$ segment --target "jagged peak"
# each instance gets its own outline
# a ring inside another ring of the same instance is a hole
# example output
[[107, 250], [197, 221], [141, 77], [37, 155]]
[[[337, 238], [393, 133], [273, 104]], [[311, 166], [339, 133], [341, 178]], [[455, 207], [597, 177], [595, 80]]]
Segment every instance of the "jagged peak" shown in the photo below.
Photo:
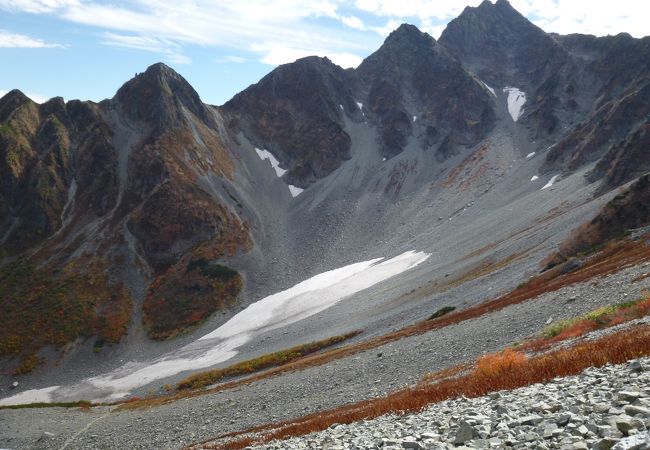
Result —
[[428, 45], [435, 44], [435, 39], [427, 33], [422, 31], [414, 25], [406, 23], [403, 23], [396, 29], [389, 34], [384, 43], [384, 45], [390, 45], [397, 42], [407, 42], [413, 44], [423, 44]]
[[17, 89], [13, 89], [3, 96], [0, 100], [0, 121], [5, 121], [15, 111], [22, 106], [26, 104], [33, 104], [34, 102], [21, 91]]
[[469, 42], [476, 44], [485, 43], [484, 38], [490, 39], [493, 45], [499, 45], [503, 47], [507, 47], [517, 43], [527, 42], [536, 39], [545, 41], [547, 45], [551, 43], [553, 39], [519, 12], [506, 0], [497, 0], [496, 4], [488, 0], [484, 0], [478, 7], [468, 7], [456, 18], [450, 21], [438, 41], [445, 47], [454, 47], [465, 45]]
[[433, 58], [440, 56], [437, 47], [436, 40], [427, 33], [422, 31], [413, 25], [404, 23], [392, 32], [388, 36], [381, 47], [375, 52], [366, 58], [358, 67], [355, 71], [363, 78], [378, 73], [378, 71], [384, 71], [401, 70], [398, 68], [412, 68], [425, 60], [429, 61]]
[[326, 57], [316, 56], [306, 56], [308, 57], [303, 57], [296, 60], [292, 63], [283, 64], [280, 68], [310, 68], [325, 69], [340, 68], [336, 64]]
[[0, 98], [0, 100], [5, 101], [12, 101], [16, 102], [17, 101], [22, 103], [26, 101], [33, 101], [28, 97], [23, 93], [23, 92], [18, 89], [13, 89], [5, 94], [4, 96]]
[[205, 112], [205, 108], [198, 94], [190, 84], [176, 71], [163, 63], [157, 63], [148, 67], [143, 73], [139, 73], [120, 88], [113, 99], [113, 103], [118, 105], [135, 120], [146, 120], [158, 122], [169, 122], [169, 116], [177, 116], [177, 112], [171, 111], [177, 109], [181, 105], [185, 107], [198, 117], [209, 120], [209, 115]]
[[[150, 86], [163, 88], [166, 87], [172, 87], [169, 85], [175, 82], [184, 85], [186, 85], [191, 88], [188, 82], [179, 74], [175, 70], [163, 63], [159, 62], [151, 65], [142, 73], [137, 73], [133, 78], [123, 85], [120, 90], [134, 86]], [[165, 90], [166, 95], [172, 93]]]

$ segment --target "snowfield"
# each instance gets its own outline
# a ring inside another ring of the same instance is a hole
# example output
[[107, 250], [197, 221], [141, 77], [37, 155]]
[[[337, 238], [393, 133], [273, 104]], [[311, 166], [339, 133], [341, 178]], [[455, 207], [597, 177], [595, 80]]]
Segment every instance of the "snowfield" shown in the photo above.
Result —
[[524, 92], [515, 87], [505, 87], [502, 91], [508, 94], [507, 102], [508, 104], [508, 110], [514, 122], [517, 122], [521, 116], [523, 112], [523, 107], [526, 101], [526, 96]]
[[292, 185], [288, 185], [288, 186], [290, 193], [294, 198], [301, 194], [301, 193], [305, 190]]
[[560, 175], [555, 175], [540, 189], [543, 190], [544, 190], [553, 186], [559, 176]]
[[185, 371], [206, 368], [228, 360], [235, 356], [238, 348], [265, 332], [283, 327], [314, 315], [361, 291], [410, 269], [426, 261], [430, 255], [422, 252], [408, 251], [391, 259], [378, 258], [353, 264], [319, 274], [288, 289], [266, 297], [252, 304], [215, 330], [179, 350], [150, 362], [130, 362], [110, 373], [90, 378], [73, 386], [55, 386], [31, 390], [0, 400], [0, 405], [9, 405], [42, 402], [88, 400], [95, 401], [109, 401], [128, 397], [132, 390], [150, 383]]
[[255, 148], [255, 150], [260, 158], [260, 159], [265, 160], [269, 160], [269, 161], [277, 176], [280, 177], [286, 173], [286, 170], [281, 168], [278, 160], [268, 150]]

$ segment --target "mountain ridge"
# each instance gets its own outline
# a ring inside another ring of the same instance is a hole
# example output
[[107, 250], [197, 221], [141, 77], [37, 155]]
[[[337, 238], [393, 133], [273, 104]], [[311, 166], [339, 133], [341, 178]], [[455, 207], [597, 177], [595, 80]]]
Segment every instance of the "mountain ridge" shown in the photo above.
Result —
[[[549, 35], [525, 19], [505, 0], [465, 9], [436, 40], [409, 23], [401, 25], [355, 69], [344, 70], [326, 58], [308, 57], [280, 66], [218, 108], [204, 104], [192, 86], [178, 72], [159, 62], [125, 83], [112, 98], [98, 103], [54, 98], [38, 106], [17, 89], [0, 98], [0, 271], [25, 283], [0, 292], [3, 304], [24, 329], [6, 330], [0, 342], [21, 342], [20, 346], [0, 346], [0, 356], [10, 357], [14, 366], [32, 362], [41, 348], [101, 336], [113, 324], [120, 332], [94, 340], [129, 346], [148, 345], [142, 335], [155, 339], [190, 336], [205, 323], [217, 323], [253, 299], [314, 274], [379, 250], [393, 253], [453, 220], [483, 201], [502, 207], [516, 195], [532, 195], [530, 177], [571, 176], [589, 169], [585, 183], [599, 183], [602, 195], [642, 175], [650, 166], [644, 149], [648, 141], [647, 78], [650, 74], [650, 61], [633, 57], [650, 49], [650, 38], [567, 36]], [[72, 286], [62, 291], [52, 284], [53, 298], [66, 299], [85, 291], [77, 326], [60, 333], [57, 323], [45, 340], [33, 339], [33, 330], [21, 314], [40, 324], [60, 309], [56, 300], [37, 312], [12, 302], [15, 296], [31, 297], [29, 276]], [[511, 104], [518, 91], [523, 100], [515, 117]], [[91, 287], [76, 277], [79, 272], [96, 281]], [[633, 68], [625, 73], [614, 68], [618, 60]], [[390, 215], [397, 212], [414, 217], [411, 222]]]

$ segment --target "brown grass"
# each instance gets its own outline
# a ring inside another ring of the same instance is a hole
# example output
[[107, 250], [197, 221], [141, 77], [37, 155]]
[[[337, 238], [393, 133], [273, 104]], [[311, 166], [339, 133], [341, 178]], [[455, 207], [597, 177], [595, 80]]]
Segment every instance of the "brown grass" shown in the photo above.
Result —
[[464, 171], [472, 169], [482, 162], [486, 155], [490, 147], [491, 143], [486, 143], [467, 157], [460, 163], [450, 171], [446, 179], [441, 184], [442, 187], [451, 187], [457, 180]]
[[292, 420], [258, 427], [242, 432], [230, 433], [187, 448], [226, 449], [241, 449], [253, 444], [292, 437], [323, 430], [336, 423], [349, 423], [360, 420], [367, 420], [389, 413], [402, 413], [419, 411], [430, 404], [461, 396], [474, 397], [482, 396], [491, 392], [547, 382], [557, 377], [577, 374], [589, 367], [599, 367], [609, 363], [618, 364], [634, 358], [650, 355], [650, 326], [642, 326], [637, 328], [616, 333], [597, 340], [579, 344], [572, 348], [556, 350], [540, 356], [528, 358], [521, 352], [510, 350], [495, 354], [486, 355], [477, 361], [474, 370], [466, 375], [442, 380], [434, 384], [426, 384], [401, 390], [382, 398], [368, 400], [313, 414]]
[[344, 335], [336, 336], [322, 340], [296, 346], [283, 350], [265, 355], [238, 363], [234, 365], [224, 368], [206, 371], [194, 374], [178, 382], [176, 386], [177, 390], [200, 388], [214, 384], [225, 379], [257, 372], [271, 367], [275, 367], [295, 361], [307, 355], [311, 354], [328, 347], [335, 345], [359, 335], [362, 331], [354, 331]]

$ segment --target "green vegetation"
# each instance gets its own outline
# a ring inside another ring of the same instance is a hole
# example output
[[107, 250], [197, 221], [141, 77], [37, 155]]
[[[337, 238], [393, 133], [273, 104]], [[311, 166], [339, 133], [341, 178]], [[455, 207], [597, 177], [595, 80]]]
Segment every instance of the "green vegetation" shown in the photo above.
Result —
[[237, 272], [225, 266], [217, 264], [211, 264], [206, 259], [201, 258], [189, 261], [187, 268], [187, 273], [198, 269], [204, 276], [212, 278], [226, 280], [234, 278], [238, 276]]
[[15, 405], [10, 405], [0, 406], [0, 409], [25, 409], [36, 408], [59, 407], [73, 408], [75, 407], [88, 408], [95, 405], [89, 401], [83, 400], [82, 401], [68, 402], [42, 403], [35, 403]]
[[560, 321], [550, 325], [541, 333], [545, 339], [551, 339], [559, 336], [568, 334], [573, 335], [580, 335], [592, 330], [622, 323], [647, 314], [650, 310], [650, 299], [645, 298], [639, 300], [626, 302], [602, 307], [581, 316]]
[[320, 350], [337, 344], [356, 336], [362, 332], [355, 331], [347, 334], [333, 337], [323, 340], [297, 346], [241, 362], [225, 368], [212, 370], [192, 375], [180, 381], [176, 386], [178, 390], [191, 389], [195, 389], [211, 385], [228, 378], [248, 374], [272, 367], [283, 365]]
[[455, 310], [456, 308], [452, 306], [444, 306], [432, 314], [427, 320], [433, 320], [443, 316]]

